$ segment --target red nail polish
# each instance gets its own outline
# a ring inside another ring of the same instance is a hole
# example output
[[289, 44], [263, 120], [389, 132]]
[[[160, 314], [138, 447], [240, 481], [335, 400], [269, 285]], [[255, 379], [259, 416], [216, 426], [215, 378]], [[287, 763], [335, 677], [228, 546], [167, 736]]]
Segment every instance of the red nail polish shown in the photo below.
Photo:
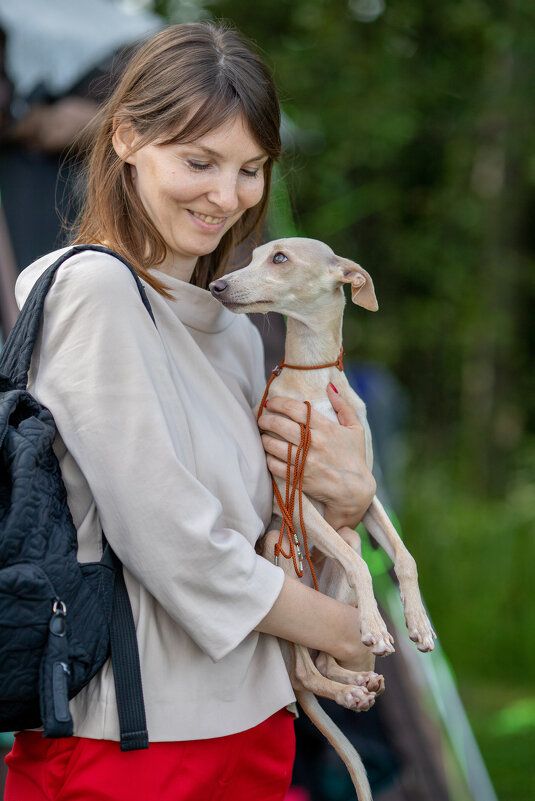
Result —
[[338, 394], [338, 391], [332, 382], [330, 382], [330, 385], [332, 389], [333, 389], [336, 394]]
[[264, 402], [264, 407], [267, 407], [267, 401]]

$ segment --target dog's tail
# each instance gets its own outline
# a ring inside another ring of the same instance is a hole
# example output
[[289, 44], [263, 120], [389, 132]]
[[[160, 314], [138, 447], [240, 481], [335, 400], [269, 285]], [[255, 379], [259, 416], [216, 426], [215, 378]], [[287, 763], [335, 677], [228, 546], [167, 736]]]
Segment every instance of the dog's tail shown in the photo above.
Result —
[[349, 772], [357, 794], [358, 801], [373, 801], [369, 784], [364, 766], [360, 757], [356, 750], [350, 742], [334, 723], [320, 705], [315, 695], [307, 691], [297, 691], [296, 695], [298, 702], [310, 719], [323, 734], [344, 762]]

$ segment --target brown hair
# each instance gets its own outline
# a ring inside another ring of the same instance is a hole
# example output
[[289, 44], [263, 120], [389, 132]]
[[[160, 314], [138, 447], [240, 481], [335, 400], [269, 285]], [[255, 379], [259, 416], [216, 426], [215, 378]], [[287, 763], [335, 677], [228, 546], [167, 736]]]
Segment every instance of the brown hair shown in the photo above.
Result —
[[258, 243], [267, 207], [273, 162], [280, 156], [280, 108], [272, 78], [264, 62], [235, 31], [220, 24], [206, 23], [187, 23], [168, 27], [148, 40], [134, 53], [113, 93], [98, 115], [98, 130], [89, 147], [85, 170], [85, 196], [74, 229], [76, 243], [104, 242], [128, 260], [142, 278], [165, 296], [166, 288], [148, 269], [163, 262], [166, 254], [165, 242], [146, 212], [135, 190], [129, 165], [118, 157], [111, 141], [118, 124], [129, 121], [139, 135], [139, 146], [159, 140], [164, 144], [190, 142], [210, 132], [238, 114], [243, 114], [253, 136], [268, 156], [264, 169], [265, 186], [261, 201], [246, 212], [223, 237], [215, 251], [199, 257], [191, 281], [203, 288], [228, 265], [230, 255], [240, 243], [251, 237], [253, 247]]

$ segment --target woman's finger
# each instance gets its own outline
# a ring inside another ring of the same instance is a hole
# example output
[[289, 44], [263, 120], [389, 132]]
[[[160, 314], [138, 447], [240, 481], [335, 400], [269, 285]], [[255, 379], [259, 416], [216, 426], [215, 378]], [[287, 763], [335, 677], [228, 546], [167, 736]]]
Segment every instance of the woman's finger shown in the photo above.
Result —
[[295, 445], [299, 444], [301, 437], [301, 430], [299, 424], [288, 417], [278, 413], [272, 414], [266, 409], [259, 419], [258, 424], [259, 428], [264, 431], [268, 431]]
[[267, 466], [271, 474], [276, 478], [286, 479], [287, 473], [287, 464], [286, 460], [283, 461], [270, 454], [266, 454], [266, 460]]
[[[267, 434], [262, 434], [261, 438], [264, 449], [266, 453], [276, 457], [282, 461], [287, 462], [288, 458], [288, 447], [289, 443]], [[296, 451], [296, 445], [291, 445], [291, 452], [290, 461], [293, 463]]]
[[[266, 407], [260, 417], [259, 425], [266, 412], [270, 412], [286, 416], [297, 423], [306, 423], [307, 417], [307, 405], [302, 401], [298, 401], [294, 399], [278, 396], [274, 396], [268, 399]], [[311, 412], [310, 425], [311, 429], [322, 425], [326, 419], [324, 415], [312, 409]]]
[[350, 403], [345, 400], [338, 392], [334, 385], [331, 382], [327, 387], [327, 394], [332, 406], [338, 417], [339, 423], [347, 427], [362, 425], [356, 413]]

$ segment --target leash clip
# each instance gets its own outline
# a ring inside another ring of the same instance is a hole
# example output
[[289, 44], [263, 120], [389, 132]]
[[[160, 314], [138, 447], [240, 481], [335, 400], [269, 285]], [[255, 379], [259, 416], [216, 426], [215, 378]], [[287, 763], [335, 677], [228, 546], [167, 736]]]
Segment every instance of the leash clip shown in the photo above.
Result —
[[282, 371], [282, 366], [281, 364], [277, 364], [272, 370], [272, 375], [276, 377], [279, 376]]

